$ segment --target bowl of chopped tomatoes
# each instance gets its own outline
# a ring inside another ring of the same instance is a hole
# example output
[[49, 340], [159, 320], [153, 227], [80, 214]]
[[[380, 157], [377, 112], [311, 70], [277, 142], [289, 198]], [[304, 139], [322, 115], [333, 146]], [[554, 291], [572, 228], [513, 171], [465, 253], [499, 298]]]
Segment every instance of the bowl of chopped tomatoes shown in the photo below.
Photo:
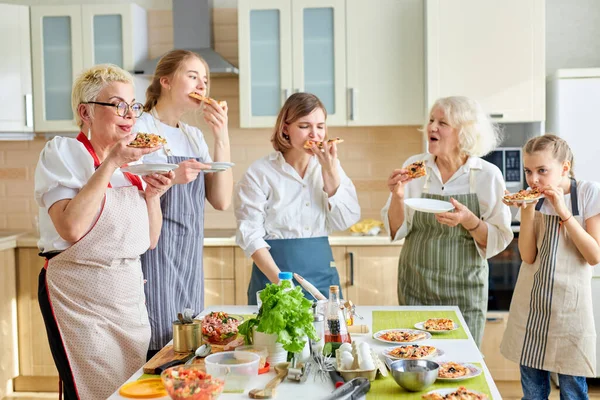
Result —
[[225, 384], [223, 379], [216, 378], [208, 374], [199, 366], [190, 365], [185, 367], [180, 365], [165, 370], [161, 375], [161, 380], [171, 399], [176, 400], [212, 400], [217, 399], [222, 392]]

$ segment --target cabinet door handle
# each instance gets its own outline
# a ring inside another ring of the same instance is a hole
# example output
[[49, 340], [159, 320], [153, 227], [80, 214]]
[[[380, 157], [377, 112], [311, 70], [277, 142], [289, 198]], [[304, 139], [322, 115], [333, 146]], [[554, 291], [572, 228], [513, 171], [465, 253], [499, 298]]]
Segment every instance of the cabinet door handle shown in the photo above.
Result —
[[356, 108], [356, 92], [354, 88], [349, 88], [350, 96], [350, 115], [349, 119], [352, 121], [355, 121], [357, 116], [355, 106]]
[[290, 94], [290, 90], [288, 89], [284, 89], [283, 92], [283, 96], [282, 107], [283, 105], [289, 96]]
[[499, 118], [497, 119], [503, 118], [503, 113], [491, 113], [493, 114], [489, 114], [490, 118]]
[[350, 262], [350, 286], [353, 286], [354, 284], [354, 256], [353, 252], [349, 252], [348, 254]]
[[296, 94], [294, 93], [299, 93], [300, 91], [301, 90], [297, 88], [293, 90], [295, 91], [292, 93]]
[[25, 126], [29, 128], [33, 127], [33, 110], [32, 95], [30, 94], [26, 94], [25, 96], [24, 94], [25, 102]]

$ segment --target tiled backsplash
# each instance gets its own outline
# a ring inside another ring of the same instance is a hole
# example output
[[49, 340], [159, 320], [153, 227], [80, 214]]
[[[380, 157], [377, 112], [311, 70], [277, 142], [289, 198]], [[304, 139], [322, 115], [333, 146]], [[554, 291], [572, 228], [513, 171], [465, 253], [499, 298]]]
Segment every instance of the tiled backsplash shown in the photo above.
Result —
[[[339, 127], [329, 128], [329, 137], [344, 137], [345, 141], [339, 148], [339, 156], [342, 166], [356, 186], [362, 211], [362, 218], [380, 218], [379, 213], [388, 196], [386, 180], [391, 170], [400, 166], [405, 159], [423, 150], [422, 135], [416, 126], [404, 127]], [[0, 141], [0, 229], [21, 230], [33, 230], [38, 209], [33, 197], [33, 177], [39, 154], [46, 142], [42, 136], [33, 141], [13, 142]], [[234, 181], [238, 180], [252, 162], [272, 151], [270, 140], [271, 129], [239, 129], [239, 94], [237, 78], [219, 78], [212, 81], [211, 96], [220, 100], [226, 100], [229, 106], [229, 123], [232, 148], [232, 160], [236, 165], [234, 169]], [[214, 9], [214, 34], [216, 50], [237, 66], [237, 13], [235, 9]], [[159, 56], [172, 48], [172, 24], [170, 11], [149, 11], [149, 41], [151, 57]], [[224, 212], [215, 211], [208, 205], [206, 210], [205, 227], [211, 229], [236, 227], [232, 208]], [[212, 153], [212, 135], [199, 116], [186, 116], [186, 121], [197, 124], [203, 131]]]

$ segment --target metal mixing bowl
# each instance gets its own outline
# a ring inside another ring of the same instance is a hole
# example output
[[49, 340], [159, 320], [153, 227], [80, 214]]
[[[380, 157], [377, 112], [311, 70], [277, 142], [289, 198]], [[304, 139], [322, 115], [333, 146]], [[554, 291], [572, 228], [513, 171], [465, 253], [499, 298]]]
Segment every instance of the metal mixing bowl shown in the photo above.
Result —
[[406, 390], [411, 391], [421, 391], [432, 385], [437, 378], [438, 374], [439, 364], [433, 361], [427, 360], [417, 360], [411, 359], [409, 360], [399, 360], [389, 362], [392, 375], [397, 384]]

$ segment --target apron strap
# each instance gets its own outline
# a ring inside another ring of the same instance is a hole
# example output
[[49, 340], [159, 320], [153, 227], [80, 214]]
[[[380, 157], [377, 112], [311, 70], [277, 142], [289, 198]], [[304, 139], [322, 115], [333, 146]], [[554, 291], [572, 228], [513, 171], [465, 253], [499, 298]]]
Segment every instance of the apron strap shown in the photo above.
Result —
[[422, 189], [422, 193], [429, 193], [429, 186], [431, 175], [431, 171], [428, 171], [426, 175], [426, 177], [424, 185]]

